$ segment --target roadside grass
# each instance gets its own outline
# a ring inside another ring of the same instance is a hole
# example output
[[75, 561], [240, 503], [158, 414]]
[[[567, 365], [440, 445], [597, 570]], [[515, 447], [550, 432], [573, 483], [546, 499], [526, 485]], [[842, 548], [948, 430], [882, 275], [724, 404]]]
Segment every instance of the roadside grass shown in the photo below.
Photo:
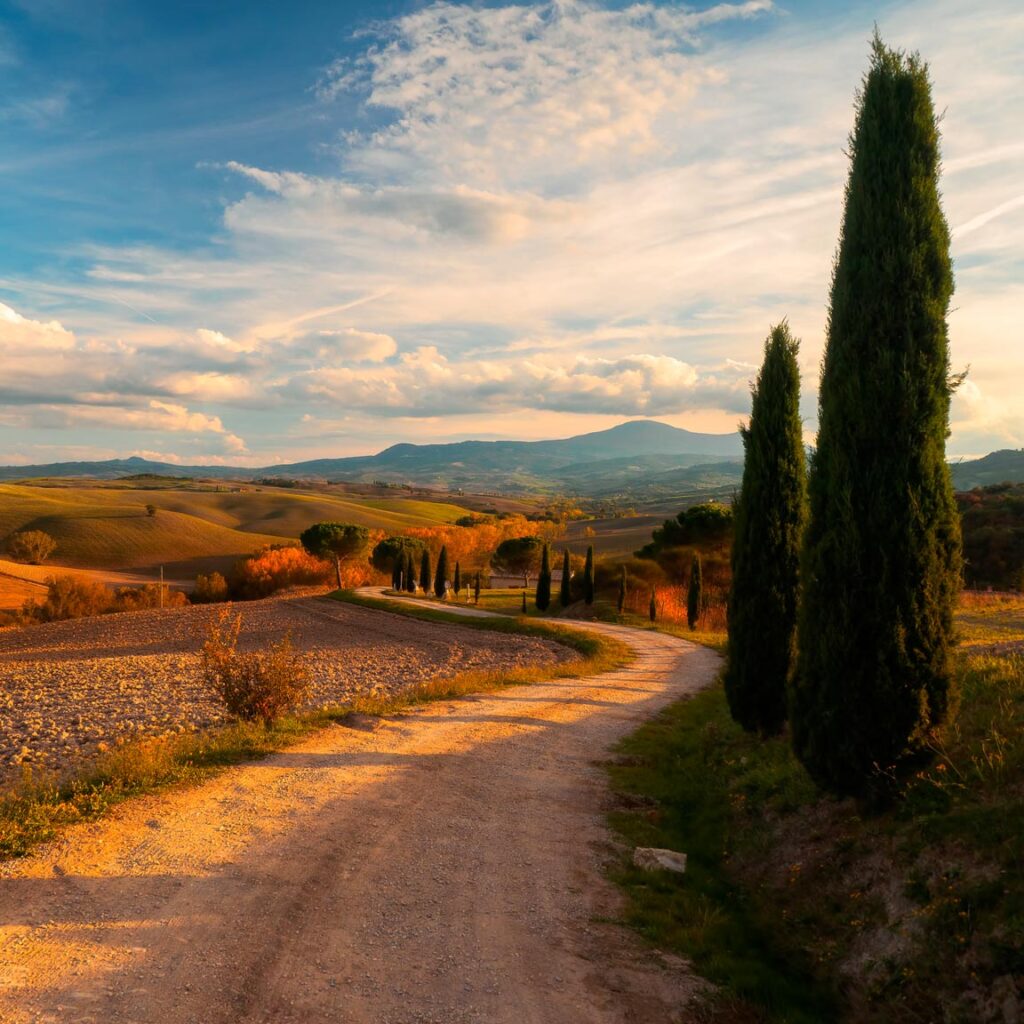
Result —
[[999, 592], [988, 593], [974, 591], [961, 594], [956, 616], [957, 633], [960, 643], [965, 647], [976, 647], [994, 644], [1024, 641], [1024, 594]]
[[286, 716], [270, 725], [240, 722], [210, 730], [135, 740], [108, 751], [67, 781], [27, 773], [20, 784], [0, 795], [0, 859], [24, 856], [39, 844], [53, 839], [71, 825], [96, 820], [122, 801], [172, 787], [197, 785], [231, 765], [259, 759], [290, 746], [333, 723], [343, 723], [354, 715], [376, 716], [391, 715], [419, 704], [543, 680], [595, 674], [626, 665], [634, 655], [630, 648], [619, 640], [557, 626], [509, 619], [475, 620], [427, 608], [421, 609], [355, 595], [337, 593], [331, 596], [357, 605], [473, 629], [538, 637], [559, 642], [580, 654], [577, 659], [552, 665], [515, 667], [505, 670], [475, 670], [432, 679], [386, 696], [365, 694], [344, 705]]
[[[745, 733], [731, 720], [721, 683], [691, 699], [677, 703], [623, 741], [607, 770], [620, 803], [609, 820], [629, 844], [683, 850], [689, 858], [685, 876], [640, 872], [623, 859], [613, 874], [628, 896], [628, 921], [652, 942], [692, 958], [698, 972], [719, 986], [732, 1012], [740, 1005], [742, 1019], [801, 1024], [824, 1020], [868, 1022], [1003, 1020], [1001, 1006], [1024, 1003], [1024, 974], [1024, 654], [971, 653], [969, 646], [958, 658], [960, 704], [957, 718], [934, 738], [935, 761], [911, 780], [898, 804], [877, 813], [820, 794], [792, 754], [787, 736], [764, 741]], [[972, 627], [982, 642], [1006, 638], [1007, 602], [993, 601], [980, 611], [969, 605], [957, 617], [977, 616]]]
[[741, 844], [765, 840], [763, 828], [753, 837], [746, 820], [745, 806], [771, 798], [795, 806], [814, 797], [814, 787], [781, 745], [759, 743], [732, 724], [719, 682], [713, 688], [674, 704], [620, 743], [608, 768], [612, 786], [622, 805], [610, 814], [610, 823], [630, 846], [662, 847], [687, 853], [687, 872], [681, 876], [640, 870], [624, 859], [611, 874], [628, 896], [627, 922], [658, 947], [680, 952], [692, 960], [698, 972], [748, 1009], [756, 1007], [765, 1019], [810, 1024], [833, 1019], [834, 1004], [826, 988], [815, 977], [810, 959], [778, 942], [778, 928], [786, 923], [745, 888], [742, 878], [732, 877], [731, 862]]
[[[660, 619], [652, 624], [648, 617], [626, 611], [622, 614], [618, 613], [615, 603], [609, 599], [597, 596], [592, 607], [592, 617], [596, 621], [625, 625], [633, 628], [658, 631], [709, 647], [721, 653], [725, 653], [727, 633], [724, 629], [699, 628], [693, 632], [684, 624]], [[480, 609], [508, 615], [521, 616], [522, 590], [489, 589], [481, 591]], [[527, 591], [527, 618], [554, 621], [573, 621], [570, 617], [561, 615], [563, 610], [558, 603], [556, 588], [551, 607], [547, 613], [541, 613], [534, 604], [532, 591]]]
[[239, 722], [212, 730], [137, 740], [111, 749], [73, 778], [62, 782], [27, 772], [21, 783], [0, 797], [0, 859], [28, 855], [35, 845], [51, 840], [69, 826], [98, 819], [123, 800], [179, 785], [196, 785], [228, 766], [261, 758], [297, 742], [330, 723], [343, 720], [351, 712], [348, 707], [283, 717], [269, 728], [259, 724]]

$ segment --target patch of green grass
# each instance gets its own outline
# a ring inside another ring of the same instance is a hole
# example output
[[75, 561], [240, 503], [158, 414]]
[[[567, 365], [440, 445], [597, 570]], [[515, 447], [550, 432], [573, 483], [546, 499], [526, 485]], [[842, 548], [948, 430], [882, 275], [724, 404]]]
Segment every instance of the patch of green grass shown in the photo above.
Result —
[[700, 972], [774, 1021], [976, 1021], [978, 1000], [992, 1000], [1007, 977], [1024, 976], [1024, 656], [964, 656], [960, 663], [960, 712], [934, 739], [935, 761], [911, 780], [897, 804], [874, 813], [820, 794], [792, 755], [786, 736], [765, 740], [744, 733], [731, 721], [721, 685], [672, 707], [623, 743], [609, 772], [623, 803], [612, 822], [632, 845], [666, 846], [690, 855], [686, 876], [649, 876], [623, 864], [617, 876], [630, 897], [630, 921], [653, 941], [691, 956]]
[[667, 847], [688, 854], [686, 874], [649, 873], [622, 862], [613, 875], [629, 896], [627, 920], [652, 942], [690, 957], [699, 973], [738, 999], [764, 1012], [769, 1020], [808, 1024], [832, 1019], [833, 999], [797, 951], [784, 951], [774, 933], [786, 924], [763, 912], [728, 870], [739, 839], [735, 805], [768, 800], [793, 803], [813, 796], [813, 786], [784, 753], [770, 746], [758, 751], [756, 741], [743, 734], [730, 720], [720, 683], [710, 690], [673, 705], [622, 742], [609, 769], [612, 785], [625, 806], [611, 814], [611, 825], [633, 846]]

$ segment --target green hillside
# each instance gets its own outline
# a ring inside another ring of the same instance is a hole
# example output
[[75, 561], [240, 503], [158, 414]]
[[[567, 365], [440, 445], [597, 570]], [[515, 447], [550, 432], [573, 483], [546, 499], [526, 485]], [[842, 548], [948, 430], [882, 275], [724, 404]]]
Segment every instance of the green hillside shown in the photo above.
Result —
[[[310, 524], [328, 518], [391, 531], [452, 521], [468, 513], [460, 506], [403, 498], [365, 498], [272, 488], [220, 489], [198, 485], [194, 491], [180, 487], [56, 486], [39, 483], [31, 485], [0, 485], [0, 544], [13, 532], [29, 529], [46, 531], [59, 543], [53, 564], [115, 569], [152, 567], [163, 563], [182, 573], [249, 553], [265, 545], [293, 539]], [[146, 504], [157, 506], [156, 516], [146, 515]]]

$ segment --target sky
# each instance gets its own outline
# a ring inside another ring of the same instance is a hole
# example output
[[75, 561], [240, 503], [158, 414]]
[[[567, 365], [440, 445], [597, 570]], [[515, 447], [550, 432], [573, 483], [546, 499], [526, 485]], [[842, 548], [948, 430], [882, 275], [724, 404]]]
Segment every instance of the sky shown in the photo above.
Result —
[[950, 317], [953, 369], [970, 371], [953, 402], [950, 455], [1024, 447], [1024, 61], [1024, 9], [1017, 0], [862, 2], [629, 3], [594, 0], [507, 3], [206, 0], [0, 0], [0, 464], [138, 456], [185, 463], [250, 465], [373, 452], [398, 441], [562, 437], [646, 417], [701, 431], [733, 431], [749, 410], [749, 390], [769, 327], [786, 316], [801, 345], [805, 428], [812, 441], [831, 269], [840, 223], [855, 91], [866, 68], [874, 24], [890, 45], [919, 50], [930, 64], [943, 133], [943, 203], [952, 230], [956, 286]]

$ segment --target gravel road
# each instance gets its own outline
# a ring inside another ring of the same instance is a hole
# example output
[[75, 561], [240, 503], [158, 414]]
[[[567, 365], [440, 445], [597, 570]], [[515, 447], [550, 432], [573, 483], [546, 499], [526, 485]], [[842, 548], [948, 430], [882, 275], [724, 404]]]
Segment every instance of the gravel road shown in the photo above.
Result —
[[[137, 735], [156, 735], [213, 725], [223, 720], [223, 710], [201, 685], [197, 652], [209, 622], [222, 606], [195, 606], [186, 608], [132, 612], [0, 631], [0, 786], [20, 778], [25, 765], [62, 775], [103, 747]], [[243, 615], [242, 649], [268, 643], [289, 634], [310, 664], [313, 686], [309, 707], [342, 703], [357, 692], [392, 691], [438, 675], [476, 668], [499, 668], [571, 658], [567, 648], [536, 639], [506, 636], [397, 618], [314, 596], [273, 598], [234, 606]]]
[[[681, 963], [661, 958], [612, 921], [621, 910], [618, 894], [601, 875], [610, 840], [603, 821], [608, 798], [600, 760], [614, 741], [671, 701], [706, 685], [718, 670], [716, 654], [670, 636], [589, 624], [580, 628], [613, 631], [635, 645], [640, 656], [627, 668], [593, 678], [565, 679], [427, 706], [399, 717], [336, 726], [261, 762], [230, 769], [200, 787], [127, 802], [101, 822], [76, 827], [29, 859], [0, 866], [0, 1020], [13, 1024], [43, 1022], [177, 1024], [654, 1024], [687, 1020], [685, 1005], [697, 984]], [[399, 619], [403, 633], [417, 624]]]

